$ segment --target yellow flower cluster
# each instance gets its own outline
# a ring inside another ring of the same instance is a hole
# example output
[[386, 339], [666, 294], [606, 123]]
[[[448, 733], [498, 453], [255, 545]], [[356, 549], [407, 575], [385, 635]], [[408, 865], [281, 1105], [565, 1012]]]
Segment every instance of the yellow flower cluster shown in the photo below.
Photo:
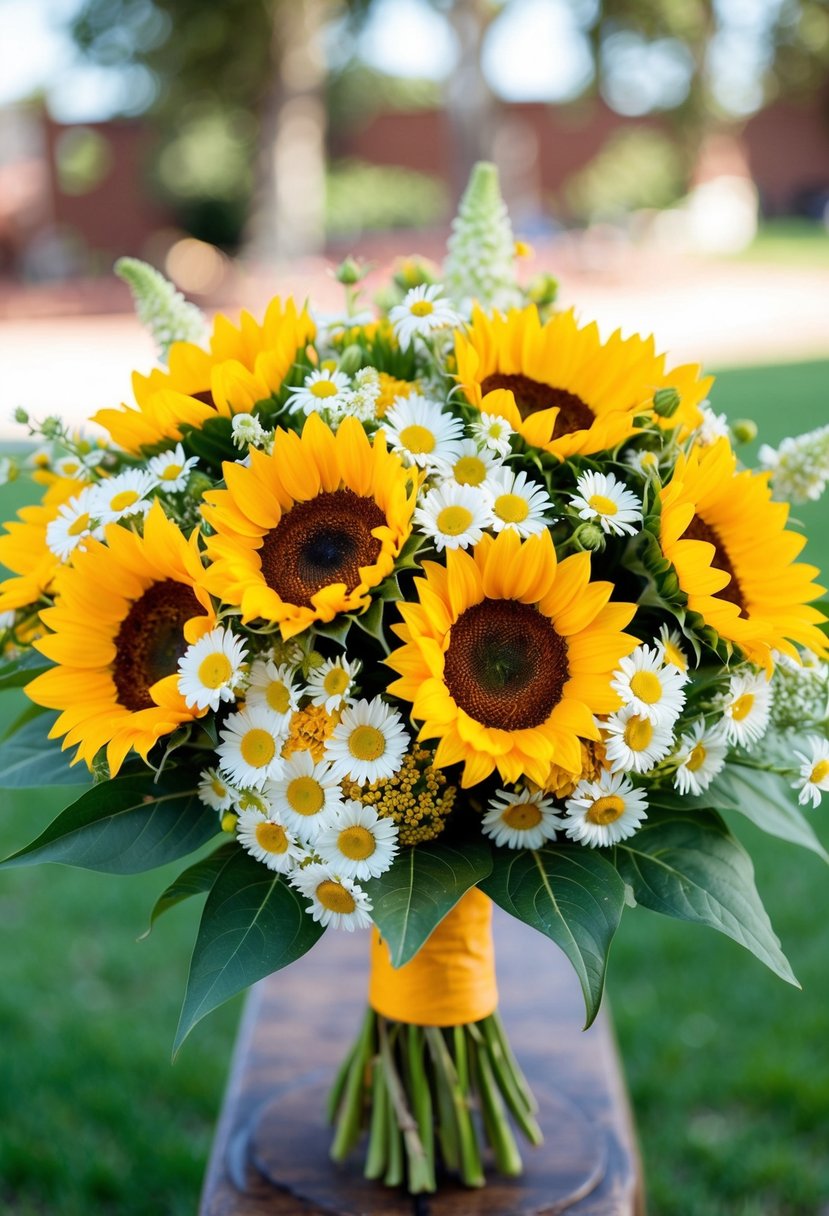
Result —
[[549, 774], [544, 786], [545, 792], [551, 793], [560, 800], [570, 797], [580, 780], [596, 781], [604, 768], [605, 750], [603, 743], [580, 741], [581, 749], [581, 767], [579, 773], [575, 774], [568, 771], [555, 764], [551, 766]]
[[365, 788], [351, 782], [345, 782], [343, 788], [346, 796], [375, 807], [379, 814], [387, 816], [398, 825], [400, 845], [411, 846], [437, 838], [444, 829], [447, 818], [453, 807], [457, 793], [456, 786], [447, 786], [447, 778], [443, 772], [433, 767], [433, 751], [417, 744], [404, 757], [401, 768], [394, 777], [375, 782]]
[[326, 741], [330, 736], [339, 720], [339, 713], [329, 714], [323, 706], [310, 705], [306, 708], [294, 712], [291, 719], [288, 737], [283, 747], [282, 755], [286, 759], [298, 751], [309, 751], [315, 763], [322, 760]]

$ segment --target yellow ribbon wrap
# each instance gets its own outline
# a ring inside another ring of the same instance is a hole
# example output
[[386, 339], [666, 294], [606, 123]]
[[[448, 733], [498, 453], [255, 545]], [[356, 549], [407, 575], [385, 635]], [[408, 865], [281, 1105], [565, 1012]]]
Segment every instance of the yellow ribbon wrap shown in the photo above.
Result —
[[492, 903], [478, 888], [471, 888], [435, 930], [411, 961], [398, 969], [392, 967], [388, 947], [375, 927], [372, 931], [369, 1003], [376, 1012], [389, 1019], [418, 1025], [446, 1027], [472, 1023], [493, 1014], [498, 1002], [493, 942], [491, 929]]

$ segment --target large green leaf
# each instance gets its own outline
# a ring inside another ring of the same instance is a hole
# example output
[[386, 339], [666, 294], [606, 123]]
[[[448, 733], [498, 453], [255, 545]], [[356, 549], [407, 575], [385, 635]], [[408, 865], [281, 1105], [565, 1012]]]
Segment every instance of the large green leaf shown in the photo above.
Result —
[[389, 948], [393, 966], [400, 967], [412, 958], [437, 926], [467, 891], [487, 876], [492, 870], [492, 852], [484, 840], [475, 840], [460, 848], [441, 843], [431, 843], [403, 849], [390, 868], [381, 876], [362, 884], [373, 901], [373, 919]]
[[210, 854], [187, 868], [168, 885], [156, 901], [151, 912], [149, 925], [141, 936], [142, 940], [149, 935], [157, 919], [164, 913], [190, 897], [208, 893], [219, 873], [231, 856], [240, 848], [234, 839], [221, 845]]
[[778, 775], [735, 764], [729, 764], [720, 773], [706, 792], [710, 804], [740, 812], [766, 833], [799, 845], [817, 854], [825, 861], [829, 862], [829, 856], [796, 802], [796, 795], [786, 781]]
[[560, 847], [517, 851], [495, 850], [492, 875], [480, 884], [483, 891], [510, 914], [548, 936], [562, 949], [576, 970], [584, 996], [588, 1026], [595, 1019], [601, 1001], [610, 944], [620, 921], [625, 901], [625, 886], [613, 865], [601, 853], [581, 847]]
[[650, 818], [637, 833], [617, 846], [617, 866], [639, 904], [672, 917], [707, 925], [736, 940], [787, 982], [799, 987], [755, 888], [753, 867], [749, 856], [717, 814], [710, 811], [676, 812], [652, 810]]
[[17, 657], [4, 663], [0, 664], [0, 690], [21, 687], [27, 684], [42, 672], [47, 670], [53, 665], [36, 650], [25, 650]]
[[218, 829], [217, 817], [197, 797], [192, 775], [180, 770], [170, 770], [156, 783], [151, 774], [119, 777], [95, 786], [57, 816], [37, 839], [0, 863], [5, 868], [51, 861], [109, 873], [138, 873], [177, 859], [199, 848], [215, 835]]
[[238, 847], [222, 868], [208, 896], [200, 923], [174, 1046], [175, 1053], [192, 1029], [204, 1016], [249, 985], [292, 962], [307, 952], [321, 936], [323, 929], [305, 910], [305, 900], [285, 880]]
[[6, 789], [40, 788], [48, 786], [90, 784], [92, 779], [88, 769], [84, 763], [70, 765], [70, 752], [62, 751], [59, 744], [47, 737], [56, 716], [39, 714], [25, 723], [0, 745], [0, 780]]

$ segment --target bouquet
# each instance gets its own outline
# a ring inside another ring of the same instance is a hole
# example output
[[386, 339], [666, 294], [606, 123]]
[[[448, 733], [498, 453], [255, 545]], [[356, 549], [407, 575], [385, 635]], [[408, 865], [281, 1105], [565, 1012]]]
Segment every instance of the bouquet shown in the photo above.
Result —
[[158, 899], [152, 919], [189, 897], [206, 895], [175, 1045], [221, 1001], [307, 952], [324, 932], [372, 928], [368, 1013], [330, 1093], [334, 1158], [343, 1159], [367, 1128], [366, 1175], [417, 1192], [435, 1190], [439, 1167], [482, 1186], [487, 1148], [500, 1171], [521, 1172], [514, 1126], [537, 1144], [536, 1105], [498, 1017], [490, 917], [493, 902], [546, 935], [568, 955], [583, 989], [588, 1025], [600, 1006], [609, 946], [625, 908], [639, 906], [720, 929], [791, 983], [796, 983], [755, 889], [751, 861], [720, 814], [734, 809], [773, 834], [821, 851], [806, 812], [829, 787], [827, 644], [816, 569], [797, 560], [805, 538], [789, 528], [787, 502], [819, 495], [829, 468], [824, 431], [761, 453], [764, 471], [742, 468], [734, 449], [753, 429], [728, 423], [707, 404], [712, 381], [695, 366], [668, 367], [649, 337], [600, 334], [555, 305], [555, 283], [544, 274], [519, 287], [515, 244], [492, 166], [480, 165], [463, 199], [442, 273], [418, 258], [399, 264], [372, 311], [363, 311], [363, 269], [349, 258], [337, 271], [345, 296], [342, 316], [323, 318], [289, 300], [273, 299], [263, 319], [206, 320], [151, 268], [129, 260], [120, 266], [159, 345], [160, 366], [133, 378], [135, 403], [98, 412], [92, 437], [18, 413], [40, 443], [31, 460], [44, 497], [5, 526], [0, 558], [12, 573], [0, 587], [4, 651], [1, 686], [24, 685], [32, 703], [0, 749], [19, 784], [86, 782], [89, 787], [5, 867], [50, 861], [127, 874], [199, 853]]

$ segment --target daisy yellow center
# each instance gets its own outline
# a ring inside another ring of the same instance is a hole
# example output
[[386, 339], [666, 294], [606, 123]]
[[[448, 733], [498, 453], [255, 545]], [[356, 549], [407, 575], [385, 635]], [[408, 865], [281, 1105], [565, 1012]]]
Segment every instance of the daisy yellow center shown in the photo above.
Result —
[[287, 713], [290, 706], [290, 691], [284, 682], [277, 680], [271, 682], [268, 686], [266, 693], [266, 699], [267, 703], [271, 709], [278, 713], [283, 714]]
[[708, 753], [702, 743], [697, 743], [692, 750], [689, 756], [685, 766], [690, 772], [697, 772], [704, 764]]
[[333, 880], [325, 880], [316, 887], [316, 897], [320, 904], [326, 909], [333, 912], [348, 915], [354, 912], [356, 908], [355, 900], [349, 891], [341, 884]]
[[631, 750], [637, 752], [646, 750], [652, 741], [654, 731], [653, 726], [647, 718], [636, 716], [632, 716], [625, 725], [624, 736], [625, 742]]
[[90, 523], [90, 517], [89, 513], [83, 513], [76, 518], [67, 530], [69, 536], [77, 536], [88, 530]]
[[317, 814], [322, 808], [324, 804], [324, 792], [321, 786], [312, 776], [301, 776], [290, 780], [286, 790], [286, 798], [291, 808], [295, 813], [309, 817]]
[[170, 464], [163, 469], [161, 476], [162, 481], [175, 481], [181, 474], [183, 466], [179, 464]]
[[80, 470], [81, 466], [78, 462], [72, 461], [67, 461], [62, 464], [63, 472], [70, 477]]
[[483, 461], [477, 456], [464, 456], [457, 461], [454, 467], [454, 477], [457, 482], [464, 485], [478, 486], [486, 479], [487, 468]]
[[243, 737], [240, 744], [241, 755], [246, 763], [252, 768], [260, 768], [269, 764], [275, 755], [276, 747], [273, 737], [269, 732], [261, 728], [251, 728]]
[[110, 502], [110, 509], [116, 511], [122, 511], [135, 504], [139, 499], [140, 495], [135, 490], [124, 490], [114, 495]]
[[519, 523], [524, 521], [529, 513], [529, 506], [525, 499], [519, 495], [511, 493], [505, 493], [496, 498], [493, 509], [500, 519], [507, 523]]
[[674, 666], [683, 671], [687, 670], [687, 661], [684, 655], [676, 645], [670, 641], [667, 641], [664, 646], [663, 656], [666, 663]]
[[336, 395], [338, 390], [336, 385], [333, 381], [327, 380], [319, 380], [310, 386], [310, 392], [316, 397], [321, 399], [331, 397]]
[[400, 433], [400, 441], [408, 451], [414, 454], [429, 454], [434, 450], [436, 443], [434, 434], [427, 427], [417, 424], [411, 424], [403, 429]]
[[607, 496], [600, 494], [594, 494], [587, 500], [590, 507], [596, 512], [601, 515], [610, 516], [615, 515], [619, 509], [617, 503]]
[[661, 699], [663, 694], [662, 684], [657, 675], [649, 671], [638, 671], [633, 676], [630, 682], [630, 688], [635, 697], [646, 704], [650, 705], [658, 703]]
[[211, 789], [216, 795], [218, 797], [222, 798], [226, 796], [227, 790], [225, 785], [217, 779], [213, 779], [211, 782]]
[[817, 784], [825, 780], [829, 775], [829, 759], [822, 759], [812, 769], [809, 779], [811, 783]]
[[754, 694], [750, 693], [744, 693], [735, 700], [731, 707], [731, 716], [734, 721], [743, 721], [751, 712], [754, 706], [755, 700]]
[[445, 535], [454, 537], [463, 534], [473, 521], [473, 515], [468, 509], [460, 505], [451, 505], [442, 509], [439, 513], [436, 520], [438, 529]]
[[337, 666], [328, 671], [323, 681], [323, 689], [329, 696], [334, 695], [338, 696], [345, 692], [349, 684], [350, 678], [347, 672], [341, 667]]
[[651, 452], [645, 452], [641, 458], [641, 466], [644, 468], [654, 468], [658, 463], [658, 459], [655, 453]]
[[487, 432], [488, 438], [499, 439], [506, 433], [506, 428], [504, 424], [499, 422], [493, 422], [488, 425]]
[[353, 825], [343, 829], [338, 836], [338, 848], [343, 855], [351, 860], [362, 861], [373, 855], [376, 848], [376, 842], [371, 832], [365, 827], [358, 825]]
[[289, 846], [289, 840], [283, 827], [270, 821], [256, 824], [255, 833], [257, 842], [263, 850], [269, 853], [278, 854], [284, 854]]
[[516, 803], [507, 808], [501, 816], [503, 822], [510, 828], [521, 831], [535, 828], [542, 820], [542, 814], [538, 806], [534, 803]]
[[411, 314], [419, 318], [427, 316], [434, 312], [434, 306], [432, 302], [427, 300], [421, 300], [413, 303], [410, 307]]
[[587, 812], [586, 819], [593, 824], [604, 826], [616, 821], [624, 812], [625, 806], [623, 799], [616, 795], [606, 795], [596, 800]]
[[356, 759], [369, 762], [378, 760], [383, 754], [386, 746], [384, 734], [376, 727], [366, 724], [361, 724], [356, 727], [349, 736], [348, 744], [350, 752]]
[[198, 679], [205, 688], [215, 690], [223, 686], [232, 675], [232, 665], [226, 655], [221, 652], [215, 652], [208, 655], [203, 659], [198, 668]]

